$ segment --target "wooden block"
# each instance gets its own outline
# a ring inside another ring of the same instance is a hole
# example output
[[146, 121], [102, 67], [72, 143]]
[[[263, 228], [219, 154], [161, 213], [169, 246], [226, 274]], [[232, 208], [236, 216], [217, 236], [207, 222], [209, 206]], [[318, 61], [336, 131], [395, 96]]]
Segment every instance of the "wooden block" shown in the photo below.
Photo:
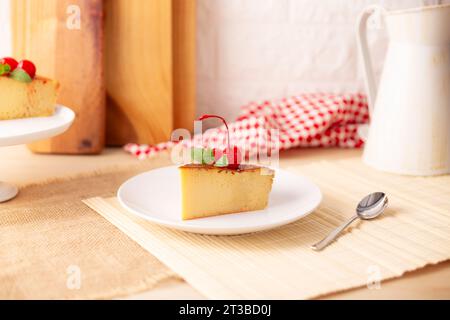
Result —
[[[105, 92], [103, 62], [103, 0], [15, 0], [11, 1], [14, 56], [18, 58], [26, 58], [35, 62], [39, 74], [56, 79], [61, 82], [61, 91], [58, 102], [67, 106], [74, 110], [77, 116], [73, 125], [67, 133], [51, 139], [34, 143], [29, 146], [32, 151], [45, 153], [84, 154], [99, 153], [103, 149], [105, 137]], [[80, 15], [79, 29], [76, 23], [77, 19], [78, 8]]]
[[173, 69], [173, 80], [174, 128], [185, 128], [192, 131], [196, 113], [196, 41], [196, 0], [173, 0], [172, 19]]
[[106, 20], [106, 77], [107, 99], [107, 144], [112, 145], [121, 145], [128, 142], [149, 143], [156, 143], [169, 139], [173, 128], [172, 68], [171, 17], [171, 1], [163, 0], [132, 0], [105, 0]]
[[107, 99], [107, 145], [122, 145], [129, 142], [153, 144], [170, 139], [171, 132], [178, 127], [191, 128], [195, 113], [195, 0], [105, 0], [106, 23], [106, 77]]

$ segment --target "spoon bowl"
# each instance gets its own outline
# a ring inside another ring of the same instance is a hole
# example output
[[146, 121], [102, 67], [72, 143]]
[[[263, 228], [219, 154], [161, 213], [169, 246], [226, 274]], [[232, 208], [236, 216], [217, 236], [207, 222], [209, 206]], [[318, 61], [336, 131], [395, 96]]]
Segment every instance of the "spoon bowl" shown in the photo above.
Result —
[[379, 216], [384, 211], [388, 204], [388, 199], [386, 195], [382, 192], [375, 192], [368, 195], [361, 200], [357, 206], [356, 210], [358, 217], [364, 220], [368, 220], [373, 219]]

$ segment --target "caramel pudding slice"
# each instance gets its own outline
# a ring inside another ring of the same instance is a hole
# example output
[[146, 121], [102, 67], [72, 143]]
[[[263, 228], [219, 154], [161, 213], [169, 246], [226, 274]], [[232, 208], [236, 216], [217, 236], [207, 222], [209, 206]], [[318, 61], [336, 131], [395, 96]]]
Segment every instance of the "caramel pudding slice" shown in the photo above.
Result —
[[182, 198], [182, 219], [186, 220], [247, 211], [262, 210], [268, 205], [268, 199], [272, 186], [274, 175], [274, 171], [268, 168], [250, 165], [240, 165], [237, 169], [232, 169], [228, 167], [219, 167], [211, 165], [189, 164], [180, 167]]
[[36, 77], [31, 83], [25, 83], [6, 77], [0, 77], [0, 96], [2, 100], [0, 104], [0, 120], [5, 120], [22, 118], [50, 116], [54, 113], [59, 87], [59, 82], [41, 77]]

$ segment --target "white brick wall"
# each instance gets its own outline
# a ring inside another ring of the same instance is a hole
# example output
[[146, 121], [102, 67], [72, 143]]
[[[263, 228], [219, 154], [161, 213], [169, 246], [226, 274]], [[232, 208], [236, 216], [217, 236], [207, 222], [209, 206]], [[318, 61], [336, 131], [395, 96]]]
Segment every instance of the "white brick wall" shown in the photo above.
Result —
[[[197, 40], [198, 54], [198, 114], [207, 113], [219, 113], [232, 120], [238, 113], [240, 106], [250, 101], [277, 98], [302, 92], [325, 91], [337, 92], [363, 90], [362, 75], [357, 56], [355, 37], [355, 29], [356, 19], [360, 11], [369, 4], [378, 3], [389, 9], [401, 9], [440, 2], [428, 0], [260, 0], [197, 0], [198, 36]], [[373, 55], [374, 66], [378, 75], [382, 67], [387, 42], [385, 30], [371, 30], [369, 39]]]

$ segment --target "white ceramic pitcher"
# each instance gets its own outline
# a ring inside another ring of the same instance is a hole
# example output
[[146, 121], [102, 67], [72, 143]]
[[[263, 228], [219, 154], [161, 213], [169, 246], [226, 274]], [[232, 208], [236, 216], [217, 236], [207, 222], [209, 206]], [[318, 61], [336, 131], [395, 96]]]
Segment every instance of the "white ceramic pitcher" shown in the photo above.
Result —
[[[358, 45], [363, 58], [363, 67], [370, 111], [370, 126], [363, 157], [364, 163], [381, 170], [400, 174], [419, 175], [433, 175], [450, 173], [450, 4], [387, 12], [379, 6], [372, 6], [363, 11], [358, 20]], [[369, 16], [376, 11], [380, 12], [386, 25], [390, 41], [378, 90], [375, 83], [366, 38], [366, 23]]]

